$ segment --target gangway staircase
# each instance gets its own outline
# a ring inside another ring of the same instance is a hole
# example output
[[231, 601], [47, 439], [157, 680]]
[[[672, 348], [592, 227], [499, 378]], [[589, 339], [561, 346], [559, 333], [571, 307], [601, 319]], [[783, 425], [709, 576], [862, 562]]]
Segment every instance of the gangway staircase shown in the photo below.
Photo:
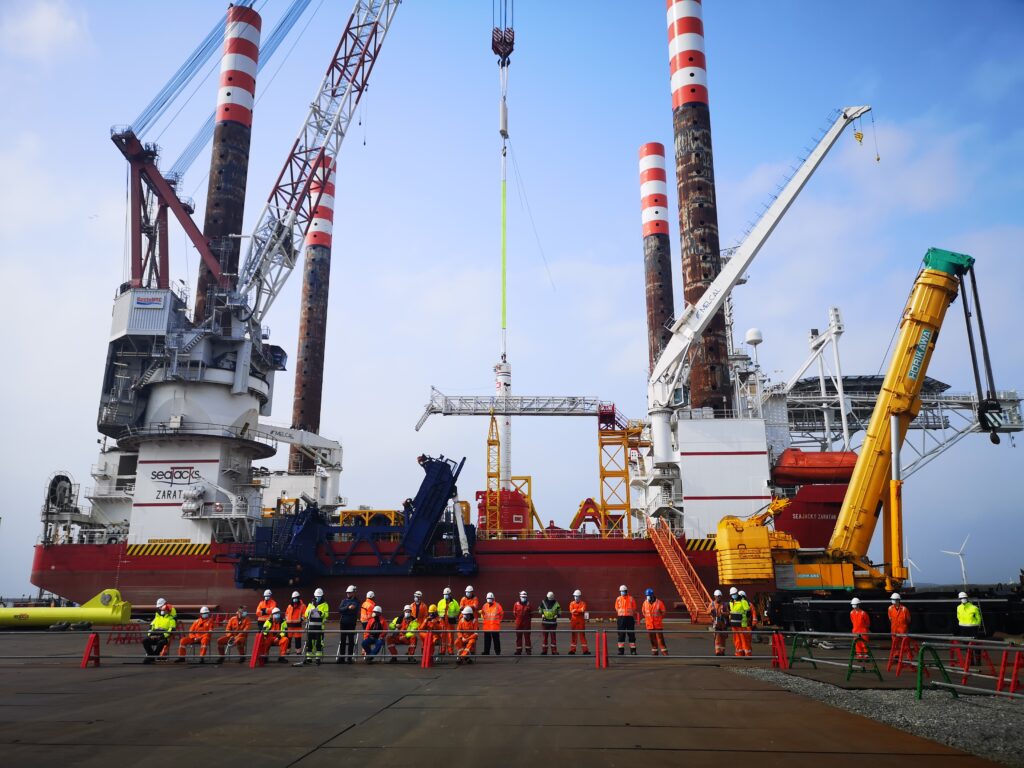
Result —
[[692, 625], [709, 625], [712, 621], [707, 609], [711, 602], [711, 597], [676, 537], [664, 521], [648, 517], [648, 532], [662, 560], [679, 595], [686, 606]]

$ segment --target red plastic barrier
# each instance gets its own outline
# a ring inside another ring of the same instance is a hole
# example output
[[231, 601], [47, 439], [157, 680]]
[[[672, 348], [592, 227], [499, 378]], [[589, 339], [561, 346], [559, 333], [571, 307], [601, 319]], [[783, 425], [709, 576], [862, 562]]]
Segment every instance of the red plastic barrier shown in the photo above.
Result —
[[93, 632], [89, 635], [82, 659], [80, 667], [84, 669], [91, 663], [95, 666], [100, 666], [100, 645], [98, 633]]

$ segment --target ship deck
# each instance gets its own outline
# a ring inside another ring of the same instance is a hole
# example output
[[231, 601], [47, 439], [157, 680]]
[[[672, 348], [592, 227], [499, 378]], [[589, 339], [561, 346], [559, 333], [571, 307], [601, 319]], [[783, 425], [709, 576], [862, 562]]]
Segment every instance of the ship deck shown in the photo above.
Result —
[[[601, 766], [716, 766], [754, 762], [760, 766], [852, 768], [914, 765], [971, 767], [995, 764], [727, 670], [710, 661], [616, 657], [613, 644], [610, 668], [596, 671], [592, 657], [523, 657], [479, 658], [473, 666], [443, 664], [427, 670], [413, 664], [304, 667], [276, 664], [253, 670], [242, 664], [144, 664], [110, 658], [98, 668], [79, 669], [76, 658], [13, 660], [5, 657], [21, 654], [81, 654], [85, 638], [82, 634], [50, 636], [5, 634], [0, 639], [0, 752], [5, 766], [207, 765], [229, 766], [426, 765], [467, 766], [570, 765]], [[669, 638], [670, 651], [705, 654], [709, 641]], [[102, 653], [140, 653], [139, 646], [105, 646]], [[511, 632], [502, 641], [512, 646]]]

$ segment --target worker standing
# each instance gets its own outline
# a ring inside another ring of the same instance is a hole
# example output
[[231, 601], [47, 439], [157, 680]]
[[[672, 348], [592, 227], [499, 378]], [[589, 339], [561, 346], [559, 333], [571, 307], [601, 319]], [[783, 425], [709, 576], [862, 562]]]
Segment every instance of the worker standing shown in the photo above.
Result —
[[521, 655], [524, 650], [527, 655], [532, 655], [532, 629], [533, 607], [529, 601], [527, 592], [521, 591], [517, 602], [514, 607], [514, 620], [516, 647], [515, 655]]
[[409, 646], [406, 655], [409, 662], [414, 661], [418, 624], [412, 615], [411, 605], [404, 605], [403, 614], [393, 619], [388, 627], [390, 631], [387, 637], [387, 646], [391, 656], [389, 663], [397, 663], [397, 644]]
[[490, 655], [492, 644], [495, 650], [495, 655], [501, 655], [500, 631], [503, 618], [503, 609], [500, 603], [496, 602], [494, 593], [490, 592], [486, 594], [485, 603], [481, 609], [482, 628], [484, 635], [484, 646], [483, 655]]
[[902, 603], [900, 594], [893, 592], [890, 598], [891, 604], [888, 610], [888, 616], [890, 624], [890, 628], [894, 641], [897, 635], [904, 635], [909, 633], [910, 629], [910, 611]]
[[413, 600], [410, 604], [413, 618], [421, 625], [427, 618], [428, 608], [427, 604], [423, 602], [423, 592], [418, 590], [414, 592]]
[[339, 606], [339, 619], [340, 635], [336, 663], [354, 663], [357, 626], [359, 615], [360, 605], [356, 595], [356, 588], [353, 584], [346, 589], [346, 594]]
[[200, 648], [200, 663], [203, 663], [208, 652], [213, 629], [213, 623], [210, 610], [207, 606], [202, 606], [198, 618], [190, 625], [189, 634], [180, 640], [179, 645], [177, 662], [184, 662], [187, 647], [198, 644]]
[[980, 608], [970, 600], [966, 592], [961, 591], [958, 596], [960, 603], [957, 607], [956, 613], [958, 628], [958, 634], [969, 639], [978, 639], [982, 634], [982, 626], [983, 622]]
[[754, 601], [750, 600], [744, 590], [740, 589], [738, 593], [741, 599], [747, 602], [748, 610], [748, 621], [746, 626], [741, 628], [744, 635], [744, 646], [747, 656], [752, 655], [752, 630], [758, 626], [759, 620], [759, 614]]
[[653, 588], [648, 588], [645, 592], [645, 599], [642, 605], [642, 614], [651, 645], [651, 656], [661, 655], [668, 656], [667, 648], [665, 642], [663, 632], [666, 607], [663, 601], [656, 597]]
[[159, 607], [153, 619], [147, 636], [142, 642], [147, 655], [143, 663], [153, 663], [157, 657], [163, 655], [169, 645], [170, 637], [176, 626], [176, 619], [171, 615], [165, 600], [165, 604]]
[[263, 599], [257, 604], [256, 617], [257, 626], [263, 626], [266, 621], [270, 619], [274, 608], [278, 607], [276, 601], [273, 599], [271, 590], [268, 589], [263, 592]]
[[306, 608], [303, 616], [306, 636], [306, 645], [303, 663], [312, 661], [319, 666], [322, 661], [324, 646], [324, 630], [329, 614], [329, 608], [324, 598], [324, 590], [318, 587], [314, 592], [313, 600]]
[[302, 649], [303, 643], [303, 633], [302, 626], [306, 612], [307, 606], [297, 590], [292, 592], [289, 605], [285, 607], [284, 616], [289, 628], [289, 652], [299, 653]]
[[751, 650], [748, 646], [749, 640], [749, 629], [751, 621], [750, 603], [741, 595], [736, 587], [731, 587], [730, 592], [729, 615], [730, 629], [732, 633], [735, 657], [752, 656]]
[[360, 610], [360, 621], [364, 629], [371, 619], [373, 614], [373, 610], [376, 606], [375, 597], [375, 593], [371, 591], [366, 592], [365, 600], [361, 603]]
[[855, 597], [851, 601], [851, 609], [850, 616], [852, 631], [855, 636], [855, 645], [856, 659], [863, 660], [869, 659], [868, 638], [870, 631], [870, 617], [868, 613], [860, 607], [861, 600]]
[[548, 592], [545, 599], [541, 601], [539, 608], [542, 628], [542, 648], [541, 655], [547, 655], [550, 647], [551, 655], [558, 655], [557, 640], [557, 621], [560, 616], [561, 608], [553, 592]]
[[569, 655], [575, 655], [578, 641], [582, 648], [583, 655], [590, 655], [586, 633], [586, 623], [589, 618], [587, 604], [583, 599], [581, 590], [577, 589], [573, 593], [573, 600], [569, 603], [570, 630], [571, 628]]
[[238, 662], [244, 661], [247, 642], [247, 635], [251, 628], [251, 624], [245, 606], [241, 605], [235, 615], [228, 620], [225, 629], [225, 634], [217, 641], [220, 660], [223, 661], [227, 647], [234, 647], [239, 655]]
[[454, 640], [461, 609], [459, 602], [454, 599], [450, 587], [444, 587], [443, 596], [437, 605], [439, 617], [443, 624], [443, 631], [441, 635], [441, 647], [440, 652], [444, 654], [454, 654]]
[[379, 605], [375, 605], [371, 610], [370, 616], [364, 627], [364, 633], [361, 647], [367, 663], [371, 663], [384, 647], [385, 641], [384, 637], [386, 628], [383, 618], [383, 608]]
[[627, 586], [623, 584], [619, 589], [619, 596], [615, 602], [615, 608], [617, 628], [617, 645], [618, 655], [623, 655], [627, 638], [631, 655], [636, 655], [636, 638], [635, 629], [638, 612], [636, 601], [628, 592]]
[[720, 589], [715, 589], [713, 599], [708, 608], [708, 612], [711, 617], [714, 634], [714, 655], [719, 656], [725, 656], [727, 638], [729, 631], [729, 608]]
[[472, 607], [467, 606], [462, 609], [461, 616], [457, 626], [456, 648], [458, 652], [457, 664], [467, 663], [472, 664], [478, 634], [476, 621]]
[[268, 659], [271, 646], [276, 645], [279, 650], [278, 663], [286, 663], [289, 641], [287, 630], [287, 624], [279, 607], [275, 606], [272, 610], [270, 617], [262, 626], [262, 655], [264, 659]]
[[470, 607], [473, 612], [474, 618], [478, 616], [480, 607], [479, 600], [475, 595], [474, 588], [470, 585], [466, 587], [465, 595], [460, 601], [460, 611], [464, 611], [465, 607]]

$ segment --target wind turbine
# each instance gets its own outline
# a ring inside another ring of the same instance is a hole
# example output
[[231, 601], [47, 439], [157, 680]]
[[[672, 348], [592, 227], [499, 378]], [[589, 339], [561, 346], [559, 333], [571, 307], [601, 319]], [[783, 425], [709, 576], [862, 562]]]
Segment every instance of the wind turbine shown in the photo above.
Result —
[[969, 539], [969, 533], [959, 550], [955, 552], [951, 551], [942, 550], [941, 553], [956, 557], [959, 559], [961, 570], [963, 587], [965, 591], [967, 587], [967, 579], [965, 563], [965, 559], [963, 554], [966, 544]]
[[916, 569], [920, 572], [920, 568], [911, 558], [909, 554], [909, 547], [905, 540], [904, 545], [904, 552], [908, 567], [908, 581], [910, 588], [914, 587], [913, 571]]

